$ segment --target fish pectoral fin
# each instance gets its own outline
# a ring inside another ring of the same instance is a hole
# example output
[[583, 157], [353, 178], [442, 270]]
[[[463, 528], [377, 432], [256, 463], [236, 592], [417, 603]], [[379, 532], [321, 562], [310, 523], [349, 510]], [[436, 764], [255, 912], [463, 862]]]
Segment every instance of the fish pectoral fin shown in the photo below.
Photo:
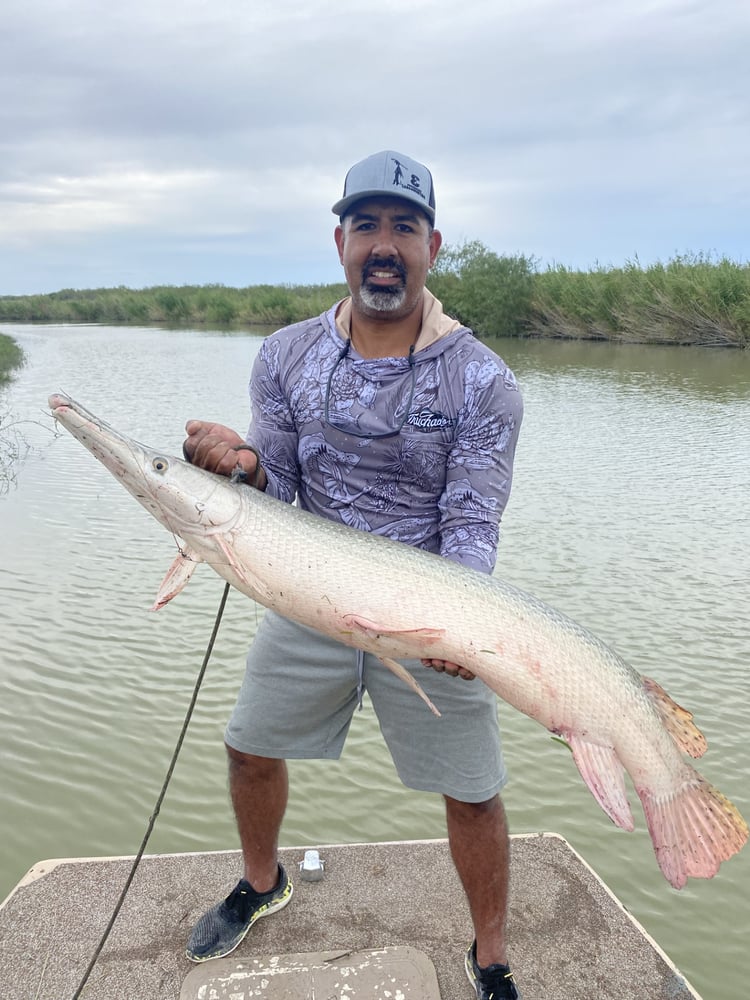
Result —
[[401, 664], [397, 661], [388, 657], [378, 656], [378, 659], [399, 678], [402, 680], [418, 694], [436, 716], [440, 717], [441, 713], [427, 695], [414, 676]]
[[245, 569], [236, 559], [230, 543], [225, 536], [219, 535], [214, 539], [223, 554], [224, 554], [230, 566], [243, 583], [251, 584], [251, 580], [248, 577]]
[[694, 758], [702, 757], [707, 748], [707, 742], [703, 734], [693, 722], [693, 714], [675, 702], [658, 683], [647, 677], [642, 677], [643, 686], [648, 696], [659, 715], [664, 726], [679, 748]]
[[572, 751], [575, 762], [584, 781], [596, 800], [615, 825], [629, 831], [634, 830], [634, 821], [627, 797], [624, 776], [624, 769], [613, 747], [605, 746], [591, 742], [576, 734], [563, 733]]
[[150, 610], [155, 611], [159, 610], [182, 591], [190, 579], [198, 563], [203, 561], [199, 555], [188, 548], [181, 548], [177, 556], [170, 566], [158, 589], [155, 601]]
[[350, 613], [344, 615], [343, 619], [349, 627], [362, 633], [371, 639], [383, 636], [414, 636], [426, 643], [437, 642], [445, 635], [445, 629], [428, 627], [399, 628], [393, 627], [381, 622], [376, 622], [356, 614]]

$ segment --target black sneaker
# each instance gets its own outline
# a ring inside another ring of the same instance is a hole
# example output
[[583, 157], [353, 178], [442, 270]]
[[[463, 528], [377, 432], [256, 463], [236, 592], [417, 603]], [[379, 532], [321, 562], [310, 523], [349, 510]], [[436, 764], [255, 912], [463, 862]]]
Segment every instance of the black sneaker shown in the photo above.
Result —
[[477, 1000], [521, 1000], [521, 995], [516, 986], [509, 966], [500, 964], [493, 964], [484, 968], [478, 965], [476, 959], [476, 941], [474, 941], [466, 953], [465, 964], [466, 972], [470, 982], [476, 991]]
[[201, 962], [225, 956], [238, 947], [254, 923], [259, 919], [284, 907], [291, 899], [293, 887], [283, 867], [279, 864], [279, 881], [276, 887], [267, 893], [257, 893], [245, 879], [241, 879], [227, 898], [213, 907], [199, 919], [190, 936], [186, 950], [187, 958], [194, 962]]

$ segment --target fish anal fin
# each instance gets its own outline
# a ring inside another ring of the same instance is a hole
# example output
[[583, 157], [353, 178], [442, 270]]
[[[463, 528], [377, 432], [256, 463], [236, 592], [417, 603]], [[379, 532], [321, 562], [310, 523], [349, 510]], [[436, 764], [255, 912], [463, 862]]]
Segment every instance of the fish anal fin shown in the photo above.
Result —
[[624, 776], [624, 769], [613, 747], [593, 743], [576, 734], [562, 733], [572, 751], [575, 762], [584, 781], [596, 800], [615, 825], [629, 831], [634, 830], [634, 822], [627, 797]]
[[661, 719], [663, 724], [679, 748], [684, 752], [695, 758], [701, 757], [708, 747], [704, 736], [693, 721], [693, 714], [676, 703], [658, 683], [647, 677], [642, 677], [643, 687]]
[[445, 634], [445, 630], [441, 628], [424, 627], [404, 628], [398, 628], [390, 626], [382, 622], [376, 622], [354, 613], [349, 613], [342, 616], [345, 623], [353, 629], [357, 630], [372, 639], [381, 636], [414, 636], [426, 643], [433, 643], [439, 641]]
[[418, 694], [436, 716], [440, 717], [441, 713], [427, 695], [416, 679], [404, 666], [394, 659], [387, 657], [378, 656], [382, 663], [398, 677], [402, 680]]
[[680, 890], [685, 884], [688, 877], [711, 878], [716, 874], [722, 862], [729, 859], [741, 849], [748, 839], [748, 825], [732, 802], [685, 762], [683, 781], [667, 794], [658, 795], [645, 788], [637, 788], [660, 869], [672, 886]]
[[187, 548], [181, 549], [169, 568], [159, 587], [155, 601], [150, 610], [158, 611], [182, 591], [189, 581], [198, 563], [203, 561], [201, 557]]

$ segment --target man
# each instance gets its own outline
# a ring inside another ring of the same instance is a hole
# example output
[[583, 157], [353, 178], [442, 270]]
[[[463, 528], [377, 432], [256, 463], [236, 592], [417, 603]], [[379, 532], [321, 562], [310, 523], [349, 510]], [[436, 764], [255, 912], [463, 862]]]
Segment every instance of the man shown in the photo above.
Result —
[[[334, 237], [351, 295], [323, 315], [279, 331], [263, 342], [251, 377], [252, 422], [246, 440], [222, 425], [190, 420], [184, 453], [196, 465], [227, 476], [239, 470], [257, 488], [332, 520], [427, 549], [487, 573], [494, 568], [500, 519], [510, 491], [513, 458], [522, 412], [520, 393], [510, 370], [467, 329], [443, 314], [441, 305], [425, 288], [426, 276], [440, 249], [432, 178], [428, 168], [402, 154], [384, 150], [356, 164], [347, 174], [343, 197], [332, 207], [339, 220]], [[499, 792], [505, 781], [494, 694], [480, 682], [465, 685], [451, 678], [474, 679], [462, 665], [432, 659], [405, 663], [443, 711], [439, 725], [405, 685], [373, 658], [266, 611], [249, 654], [245, 678], [226, 732], [231, 794], [243, 852], [244, 876], [230, 895], [200, 918], [188, 942], [187, 957], [197, 962], [226, 955], [239, 945], [254, 921], [287, 905], [293, 888], [277, 859], [278, 836], [287, 801], [286, 758], [339, 758], [355, 707], [367, 690], [400, 777], [407, 786], [444, 795], [450, 850], [469, 902], [476, 937], [466, 955], [466, 970], [479, 1000], [517, 1000], [520, 996], [507, 966], [506, 929], [510, 842]]]

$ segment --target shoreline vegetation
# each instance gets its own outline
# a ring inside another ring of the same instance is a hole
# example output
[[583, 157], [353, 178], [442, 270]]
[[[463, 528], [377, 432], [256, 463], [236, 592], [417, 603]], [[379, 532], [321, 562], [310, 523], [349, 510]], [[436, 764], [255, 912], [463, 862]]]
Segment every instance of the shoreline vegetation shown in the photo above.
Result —
[[[678, 255], [667, 262], [642, 266], [636, 258], [623, 266], [579, 271], [558, 264], [541, 270], [531, 257], [497, 255], [478, 241], [443, 248], [426, 284], [442, 302], [446, 312], [472, 328], [478, 336], [538, 337], [637, 343], [746, 348], [750, 345], [750, 265], [707, 254]], [[135, 290], [124, 287], [83, 290], [68, 289], [43, 295], [0, 296], [0, 322], [131, 324], [239, 328], [246, 325], [283, 326], [322, 312], [348, 292], [344, 283], [325, 285], [259, 285], [237, 288], [217, 284], [201, 286], [161, 286]], [[7, 370], [9, 338], [0, 336], [0, 372]]]
[[[24, 353], [12, 337], [0, 333], [0, 388], [11, 379], [13, 371], [24, 364]], [[0, 430], [2, 427], [2, 418], [0, 418]]]
[[[16, 480], [16, 470], [30, 449], [19, 429], [17, 420], [3, 405], [0, 409], [0, 497], [5, 495]], [[9, 336], [0, 333], [0, 390], [11, 381], [15, 370], [25, 363], [24, 353], [17, 343]]]

